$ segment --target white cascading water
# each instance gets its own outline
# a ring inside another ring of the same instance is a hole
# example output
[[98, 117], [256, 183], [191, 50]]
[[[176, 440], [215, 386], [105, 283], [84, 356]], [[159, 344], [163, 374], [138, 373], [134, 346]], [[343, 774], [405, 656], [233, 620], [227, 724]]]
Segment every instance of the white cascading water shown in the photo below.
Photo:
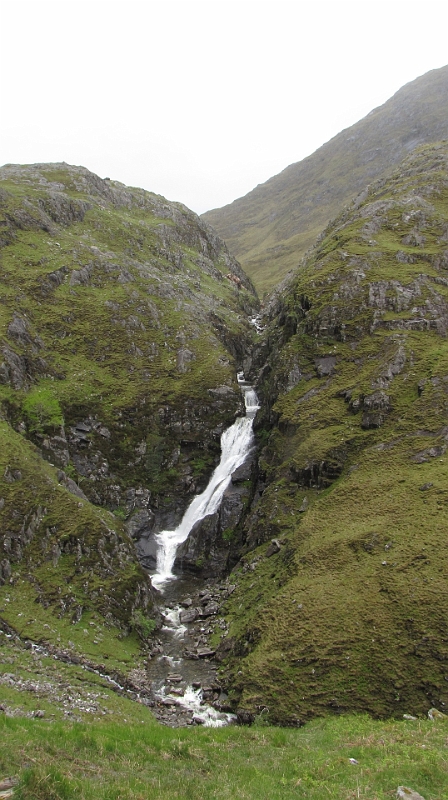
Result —
[[230, 482], [232, 473], [244, 462], [251, 448], [253, 440], [252, 426], [254, 418], [259, 407], [257, 395], [251, 386], [245, 382], [243, 374], [239, 372], [238, 381], [244, 396], [246, 411], [246, 416], [237, 418], [234, 424], [221, 435], [221, 459], [212, 476], [204, 492], [193, 499], [178, 527], [174, 530], [165, 530], [155, 536], [158, 546], [156, 571], [152, 576], [152, 583], [160, 589], [166, 582], [175, 578], [172, 571], [178, 546], [186, 540], [195, 523], [212, 514], [218, 509], [225, 491]]

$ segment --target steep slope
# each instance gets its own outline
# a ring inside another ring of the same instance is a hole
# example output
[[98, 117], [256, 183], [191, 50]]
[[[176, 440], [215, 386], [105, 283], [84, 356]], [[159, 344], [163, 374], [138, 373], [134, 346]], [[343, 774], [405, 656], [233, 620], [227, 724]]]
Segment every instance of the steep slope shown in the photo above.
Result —
[[252, 278], [260, 292], [270, 291], [299, 261], [331, 218], [370, 182], [396, 165], [407, 153], [422, 144], [448, 138], [448, 66], [430, 72], [403, 87], [388, 101], [352, 127], [343, 131], [303, 161], [294, 164], [230, 205], [204, 213], [203, 218], [215, 228]]
[[321, 713], [365, 710], [377, 716], [423, 713], [432, 705], [443, 710], [448, 702], [448, 629], [447, 625], [448, 429], [448, 145], [427, 146], [408, 158], [391, 176], [366, 190], [325, 231], [303, 265], [268, 310], [256, 360], [263, 407], [258, 419], [258, 436], [261, 447], [257, 492], [245, 529], [247, 554], [231, 578], [237, 587], [225, 606], [230, 629], [218, 647], [235, 703], [252, 714], [262, 710], [271, 719], [294, 725]]
[[[150, 580], [138, 565], [132, 539], [147, 539], [158, 520], [179, 519], [192, 493], [205, 482], [219, 454], [219, 435], [242, 406], [236, 378], [236, 362], [241, 363], [249, 328], [245, 315], [258, 304], [251, 284], [214, 232], [184, 206], [167, 203], [163, 198], [98, 177], [81, 167], [45, 164], [22, 167], [9, 165], [0, 169], [0, 409], [0, 469], [3, 477], [0, 490], [0, 614], [8, 624], [34, 638], [72, 640], [72, 646], [87, 647], [82, 629], [92, 613], [121, 633], [132, 629], [145, 636], [153, 625]], [[47, 624], [51, 610], [60, 622]], [[99, 655], [103, 646], [99, 640], [92, 650]], [[38, 614], [35, 603], [49, 612]]]

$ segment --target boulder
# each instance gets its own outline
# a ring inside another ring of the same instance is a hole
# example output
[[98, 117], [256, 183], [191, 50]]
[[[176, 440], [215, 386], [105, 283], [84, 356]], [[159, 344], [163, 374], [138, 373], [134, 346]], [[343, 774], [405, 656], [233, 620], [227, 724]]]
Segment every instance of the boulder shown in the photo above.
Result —
[[272, 539], [270, 544], [266, 551], [266, 557], [270, 557], [275, 554], [279, 552], [281, 548], [280, 542], [276, 539]]
[[403, 786], [399, 786], [397, 790], [396, 796], [398, 800], [425, 800], [425, 798], [417, 792], [407, 787]]

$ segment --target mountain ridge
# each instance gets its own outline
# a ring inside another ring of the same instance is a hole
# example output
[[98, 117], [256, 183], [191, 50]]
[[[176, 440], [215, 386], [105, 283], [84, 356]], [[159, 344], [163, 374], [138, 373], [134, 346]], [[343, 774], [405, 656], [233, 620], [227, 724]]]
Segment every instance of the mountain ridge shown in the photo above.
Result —
[[448, 66], [429, 72], [404, 86], [390, 99], [354, 125], [342, 131], [308, 157], [287, 167], [283, 171], [227, 206], [204, 213], [201, 217], [215, 228], [256, 284], [259, 291], [270, 291], [299, 261], [331, 218], [370, 182], [399, 162], [412, 149], [427, 142], [448, 138]]

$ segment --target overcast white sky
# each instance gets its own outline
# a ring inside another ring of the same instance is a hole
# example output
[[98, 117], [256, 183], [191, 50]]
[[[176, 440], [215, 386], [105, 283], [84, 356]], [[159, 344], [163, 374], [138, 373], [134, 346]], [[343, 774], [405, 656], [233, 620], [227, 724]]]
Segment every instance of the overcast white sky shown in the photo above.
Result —
[[199, 213], [230, 202], [303, 157], [383, 103], [405, 83], [448, 62], [448, 0], [405, 0], [308, 1], [296, 0], [182, 0], [101, 1], [63, 0], [0, 0], [0, 164], [64, 161], [82, 165], [99, 174], [179, 200]]

